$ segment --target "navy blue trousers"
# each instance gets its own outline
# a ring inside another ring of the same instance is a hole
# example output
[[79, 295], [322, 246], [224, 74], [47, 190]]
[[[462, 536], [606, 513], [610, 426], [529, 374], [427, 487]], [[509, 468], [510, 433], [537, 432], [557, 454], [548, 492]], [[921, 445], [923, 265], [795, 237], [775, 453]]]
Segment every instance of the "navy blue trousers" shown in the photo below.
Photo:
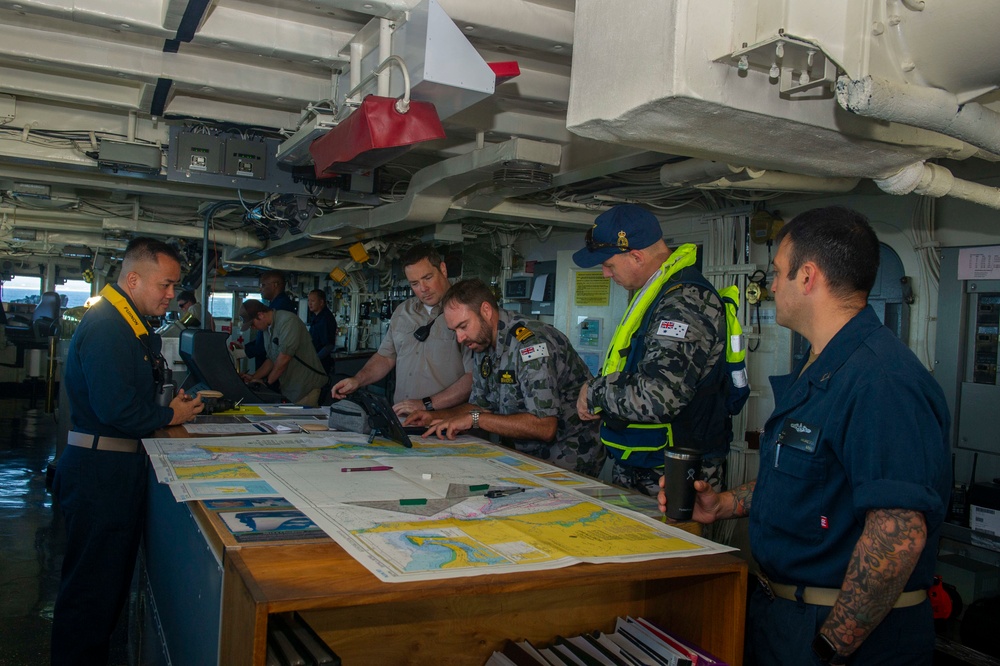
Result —
[[[770, 600], [759, 586], [752, 593], [748, 611], [747, 653], [746, 666], [821, 666], [812, 651], [811, 643], [830, 612], [830, 607], [810, 605], [783, 599]], [[849, 663], [853, 666], [932, 666], [935, 637], [932, 615], [929, 600], [912, 607], [892, 610], [875, 629], [852, 656]]]
[[54, 609], [51, 660], [53, 666], [107, 664], [110, 639], [127, 598], [142, 532], [145, 513], [147, 457], [144, 452], [130, 453], [91, 450], [69, 445], [60, 457], [53, 485], [54, 495], [64, 516], [67, 532], [66, 553], [62, 568], [62, 577]]

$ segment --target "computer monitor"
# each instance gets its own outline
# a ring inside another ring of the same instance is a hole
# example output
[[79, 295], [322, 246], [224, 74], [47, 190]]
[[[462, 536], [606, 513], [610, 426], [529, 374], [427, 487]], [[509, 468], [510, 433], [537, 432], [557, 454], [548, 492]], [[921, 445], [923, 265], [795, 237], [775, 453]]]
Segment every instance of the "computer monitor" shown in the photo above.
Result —
[[187, 367], [189, 374], [182, 387], [187, 393], [208, 389], [220, 391], [225, 399], [249, 404], [274, 403], [282, 402], [282, 395], [267, 388], [251, 390], [243, 381], [233, 365], [227, 346], [228, 337], [226, 333], [210, 331], [203, 329], [186, 329], [179, 334], [179, 354]]

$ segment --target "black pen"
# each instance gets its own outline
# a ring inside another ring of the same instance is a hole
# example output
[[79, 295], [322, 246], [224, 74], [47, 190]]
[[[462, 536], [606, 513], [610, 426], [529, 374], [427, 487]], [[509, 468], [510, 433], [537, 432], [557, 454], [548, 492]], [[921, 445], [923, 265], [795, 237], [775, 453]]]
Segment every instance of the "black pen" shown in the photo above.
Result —
[[507, 488], [490, 490], [485, 493], [485, 497], [490, 498], [497, 498], [504, 497], [521, 492], [525, 492], [525, 488], [519, 487], [515, 487], [511, 488]]

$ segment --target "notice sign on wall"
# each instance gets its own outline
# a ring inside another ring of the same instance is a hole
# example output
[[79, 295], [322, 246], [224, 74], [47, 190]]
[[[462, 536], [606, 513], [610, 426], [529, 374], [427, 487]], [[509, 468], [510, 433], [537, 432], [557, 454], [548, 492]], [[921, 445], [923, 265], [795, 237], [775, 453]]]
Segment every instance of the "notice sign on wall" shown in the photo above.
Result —
[[982, 247], [964, 248], [959, 251], [958, 270], [958, 280], [984, 279], [989, 280], [1000, 279], [1000, 246], [991, 246], [989, 247]]
[[596, 306], [605, 307], [609, 305], [610, 299], [610, 280], [604, 277], [601, 271], [577, 271], [576, 275], [575, 306]]

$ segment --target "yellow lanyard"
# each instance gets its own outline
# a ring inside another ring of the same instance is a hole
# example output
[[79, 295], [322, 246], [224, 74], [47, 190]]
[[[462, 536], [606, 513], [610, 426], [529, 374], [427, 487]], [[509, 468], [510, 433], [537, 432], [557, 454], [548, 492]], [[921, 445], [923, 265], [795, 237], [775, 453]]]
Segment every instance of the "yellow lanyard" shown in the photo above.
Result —
[[100, 296], [108, 300], [116, 309], [131, 327], [134, 333], [139, 340], [144, 342], [148, 339], [149, 333], [143, 319], [139, 316], [128, 302], [126, 298], [119, 293], [111, 284], [107, 284], [100, 292]]

